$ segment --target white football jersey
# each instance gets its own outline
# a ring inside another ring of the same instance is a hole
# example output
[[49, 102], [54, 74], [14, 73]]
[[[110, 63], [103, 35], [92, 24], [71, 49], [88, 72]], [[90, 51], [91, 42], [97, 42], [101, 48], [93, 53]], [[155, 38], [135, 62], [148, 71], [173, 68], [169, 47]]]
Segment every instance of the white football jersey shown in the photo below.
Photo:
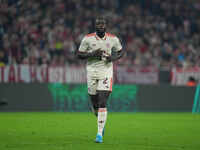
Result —
[[96, 50], [100, 48], [103, 52], [102, 61], [94, 58], [89, 58], [87, 62], [87, 73], [89, 77], [95, 78], [100, 79], [98, 78], [112, 77], [113, 75], [113, 63], [111, 62], [107, 63], [103, 57], [111, 55], [111, 52], [114, 51], [120, 51], [122, 48], [121, 44], [119, 40], [115, 35], [108, 33], [107, 32], [103, 38], [98, 37], [95, 32], [90, 34], [86, 35], [83, 39], [80, 45], [79, 50], [81, 52], [91, 52]]

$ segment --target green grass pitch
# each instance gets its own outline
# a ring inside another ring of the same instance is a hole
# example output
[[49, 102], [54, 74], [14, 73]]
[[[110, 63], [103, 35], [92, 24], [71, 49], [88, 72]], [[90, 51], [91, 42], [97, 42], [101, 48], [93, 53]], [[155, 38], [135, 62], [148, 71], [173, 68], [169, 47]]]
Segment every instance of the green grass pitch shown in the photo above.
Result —
[[104, 142], [99, 144], [94, 142], [97, 130], [96, 123], [96, 117], [92, 115], [92, 113], [40, 113], [34, 112], [36, 113], [0, 113], [0, 150], [200, 150], [200, 115], [188, 113], [109, 113], [105, 131]]

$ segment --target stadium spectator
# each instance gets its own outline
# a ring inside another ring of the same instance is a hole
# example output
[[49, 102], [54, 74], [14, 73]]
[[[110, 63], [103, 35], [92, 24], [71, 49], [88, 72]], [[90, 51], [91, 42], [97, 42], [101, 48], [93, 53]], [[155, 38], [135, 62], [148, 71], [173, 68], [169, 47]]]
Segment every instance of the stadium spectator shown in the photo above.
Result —
[[187, 83], [187, 86], [192, 87], [197, 85], [197, 82], [194, 77], [190, 76]]
[[[64, 55], [64, 64], [72, 64], [81, 65], [82, 63], [74, 59], [74, 52], [80, 43], [80, 39], [86, 34], [94, 31], [92, 21], [98, 12], [102, 12], [112, 19], [108, 26], [108, 30], [115, 34], [119, 34], [126, 50], [126, 57], [122, 58], [118, 63], [122, 65], [155, 66], [168, 69], [174, 66], [183, 67], [196, 66], [200, 66], [199, 56], [200, 58], [200, 43], [200, 2], [196, 1], [160, 0], [118, 0], [114, 1], [110, 0], [87, 0], [83, 1], [79, 0], [58, 0], [54, 1], [44, 0], [10, 0], [2, 2], [0, 10], [0, 39], [1, 63], [4, 65], [15, 63], [20, 64], [49, 64], [54, 60], [54, 63], [59, 63], [55, 59], [62, 60]], [[43, 61], [44, 55], [42, 51], [46, 53]]]

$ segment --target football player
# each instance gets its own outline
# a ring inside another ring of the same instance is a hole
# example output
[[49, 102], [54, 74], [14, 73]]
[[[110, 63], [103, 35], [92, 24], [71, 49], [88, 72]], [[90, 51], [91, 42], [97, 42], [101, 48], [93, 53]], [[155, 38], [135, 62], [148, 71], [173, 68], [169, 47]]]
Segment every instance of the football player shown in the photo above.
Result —
[[107, 32], [106, 31], [106, 19], [101, 16], [96, 18], [95, 24], [95, 28], [96, 32], [95, 33], [87, 34], [82, 40], [80, 46], [78, 50], [77, 55], [80, 59], [87, 59], [87, 77], [88, 93], [91, 99], [91, 100], [93, 107], [94, 113], [97, 117], [98, 130], [96, 138], [96, 142], [98, 143], [102, 143], [103, 141], [103, 132], [107, 117], [107, 111], [106, 104], [110, 94], [112, 92], [113, 78], [113, 62], [117, 60], [123, 56], [123, 53], [121, 44], [118, 38], [114, 35]]

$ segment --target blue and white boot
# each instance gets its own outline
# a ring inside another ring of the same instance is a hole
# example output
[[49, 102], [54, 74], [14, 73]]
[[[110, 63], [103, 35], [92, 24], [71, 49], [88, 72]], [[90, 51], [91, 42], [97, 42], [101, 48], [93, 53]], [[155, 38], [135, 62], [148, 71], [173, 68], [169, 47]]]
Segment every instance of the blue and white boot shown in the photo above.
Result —
[[96, 140], [95, 139], [96, 143], [102, 143], [103, 141], [103, 136], [102, 136], [98, 134], [97, 133]]

